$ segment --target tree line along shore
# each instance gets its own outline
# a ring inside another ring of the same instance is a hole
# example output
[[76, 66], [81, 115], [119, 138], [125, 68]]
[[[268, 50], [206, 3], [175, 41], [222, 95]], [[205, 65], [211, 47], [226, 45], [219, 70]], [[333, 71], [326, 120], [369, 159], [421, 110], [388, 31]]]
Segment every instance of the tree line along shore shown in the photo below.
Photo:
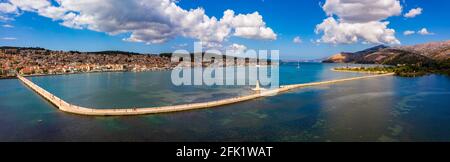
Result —
[[396, 76], [409, 77], [414, 77], [423, 76], [429, 74], [440, 74], [450, 76], [450, 60], [445, 60], [447, 61], [442, 61], [436, 62], [429, 64], [399, 64], [395, 66], [386, 66], [364, 67], [365, 66], [357, 67], [348, 67], [350, 66], [333, 68], [333, 70], [337, 71], [346, 72], [359, 72], [379, 74], [388, 73], [395, 73]]

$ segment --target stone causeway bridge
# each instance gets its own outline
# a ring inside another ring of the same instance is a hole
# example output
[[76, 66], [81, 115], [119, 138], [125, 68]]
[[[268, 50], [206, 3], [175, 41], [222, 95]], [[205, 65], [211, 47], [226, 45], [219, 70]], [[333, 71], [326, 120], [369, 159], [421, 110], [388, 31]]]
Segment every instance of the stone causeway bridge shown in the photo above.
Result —
[[166, 113], [200, 109], [216, 107], [250, 100], [262, 97], [271, 96], [276, 95], [276, 94], [294, 89], [305, 87], [321, 85], [338, 83], [342, 82], [373, 78], [379, 77], [390, 76], [395, 73], [387, 73], [383, 74], [372, 75], [342, 79], [299, 84], [295, 84], [282, 86], [276, 89], [265, 90], [257, 91], [253, 94], [224, 99], [217, 100], [197, 103], [192, 103], [168, 106], [164, 106], [143, 108], [124, 108], [104, 109], [100, 109], [83, 107], [71, 104], [65, 101], [42, 88], [32, 82], [28, 79], [18, 74], [17, 73], [17, 78], [27, 86], [55, 106], [60, 110], [66, 112], [80, 115], [99, 116], [114, 116], [137, 115], [149, 114]]

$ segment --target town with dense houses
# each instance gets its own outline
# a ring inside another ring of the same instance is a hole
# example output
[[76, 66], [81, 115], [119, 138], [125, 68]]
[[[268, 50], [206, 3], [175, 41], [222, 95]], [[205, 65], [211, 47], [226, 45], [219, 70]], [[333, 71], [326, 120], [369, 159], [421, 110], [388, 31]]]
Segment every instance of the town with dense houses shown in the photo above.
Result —
[[174, 66], [170, 62], [170, 58], [151, 54], [139, 54], [115, 51], [95, 52], [83, 52], [71, 51], [67, 52], [61, 51], [55, 51], [39, 48], [32, 48], [2, 47], [0, 50], [0, 75], [2, 78], [13, 77], [18, 73], [22, 75], [43, 75], [66, 74], [88, 72], [124, 71], [144, 71], [165, 70], [170, 69]]
[[[0, 78], [10, 78], [15, 77], [17, 73], [24, 76], [52, 75], [97, 72], [109, 72], [130, 71], [134, 72], [149, 71], [169, 70], [174, 68], [178, 65], [183, 67], [192, 66], [225, 66], [234, 65], [238, 66], [259, 65], [265, 65], [274, 64], [267, 61], [238, 57], [228, 57], [212, 54], [212, 58], [202, 57], [194, 59], [193, 53], [190, 56], [192, 61], [182, 62], [181, 58], [179, 62], [171, 62], [171, 53], [155, 54], [142, 54], [129, 52], [117, 51], [86, 52], [72, 51], [55, 51], [42, 48], [16, 47], [11, 47], [5, 46], [0, 48]], [[221, 56], [223, 61], [218, 61]]]

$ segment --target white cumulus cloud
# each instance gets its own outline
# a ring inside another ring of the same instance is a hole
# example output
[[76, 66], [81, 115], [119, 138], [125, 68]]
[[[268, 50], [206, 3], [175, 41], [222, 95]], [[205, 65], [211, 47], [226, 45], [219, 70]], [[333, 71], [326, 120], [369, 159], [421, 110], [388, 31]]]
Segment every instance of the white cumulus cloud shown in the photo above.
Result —
[[257, 39], [264, 39], [275, 40], [277, 36], [273, 31], [271, 28], [267, 28], [265, 22], [264, 23], [262, 16], [257, 12], [253, 12], [255, 13], [245, 15], [241, 14], [235, 16], [233, 11], [231, 10], [227, 10], [224, 17], [224, 21], [230, 23], [231, 27], [232, 27], [236, 30], [235, 31], [234, 35], [237, 36], [246, 38]]
[[0, 3], [0, 12], [3, 13], [13, 13], [17, 12], [17, 7], [9, 3]]
[[302, 43], [302, 39], [298, 36], [296, 36], [295, 38], [294, 36], [293, 43], [299, 44]]
[[240, 44], [233, 43], [233, 44], [228, 46], [226, 49], [228, 55], [235, 55], [244, 54], [247, 49], [247, 46]]
[[5, 24], [3, 25], [2, 26], [2, 27], [7, 28], [14, 28], [14, 26], [9, 24]]
[[423, 35], [431, 35], [435, 34], [430, 32], [425, 28], [423, 28], [417, 32], [418, 34]]
[[403, 36], [404, 34], [405, 36], [415, 34], [415, 31], [409, 30], [407, 30], [403, 32]]
[[329, 17], [320, 24], [316, 26], [316, 34], [323, 32], [323, 36], [318, 41], [322, 43], [343, 44], [349, 44], [356, 43], [361, 40], [364, 43], [373, 43], [380, 44], [384, 43], [393, 44], [400, 44], [399, 40], [394, 36], [395, 32], [393, 29], [388, 29], [387, 26], [390, 22], [382, 22], [374, 21], [363, 23], [349, 23], [339, 22], [333, 18]]
[[228, 50], [239, 51], [243, 51], [247, 50], [247, 47], [245, 45], [233, 43], [232, 45], [228, 46]]
[[342, 22], [346, 22], [350, 23], [355, 22], [361, 22], [378, 21], [386, 19], [388, 17], [400, 14], [402, 10], [402, 6], [398, 0], [326, 0], [325, 4], [322, 7], [325, 12], [330, 16], [335, 15], [339, 17]]
[[46, 8], [50, 6], [52, 4], [47, 0], [9, 0], [11, 4], [12, 4], [16, 7], [22, 9], [20, 10], [29, 11], [38, 11]]
[[323, 33], [322, 37], [316, 42], [339, 44], [347, 44], [361, 42], [365, 43], [388, 44], [400, 44], [400, 41], [395, 36], [395, 30], [387, 27], [390, 22], [383, 21], [389, 17], [399, 15], [401, 14], [402, 8], [398, 0], [326, 0], [325, 4], [322, 7], [323, 9], [329, 17], [324, 19], [322, 23], [317, 25], [315, 30], [316, 34]]
[[226, 10], [222, 18], [213, 17], [206, 15], [204, 8], [198, 8], [187, 10], [180, 7], [176, 4], [176, 0], [132, 0], [128, 1], [120, 0], [55, 0], [56, 5], [47, 0], [9, 0], [8, 4], [12, 5], [22, 11], [35, 12], [42, 16], [47, 17], [59, 22], [64, 26], [79, 29], [87, 29], [100, 32], [104, 32], [113, 35], [124, 33], [128, 33], [129, 36], [123, 40], [134, 42], [141, 42], [149, 44], [154, 43], [163, 43], [175, 37], [179, 36], [196, 39], [203, 42], [208, 46], [218, 46], [229, 37], [233, 36], [251, 39], [263, 39], [274, 40], [277, 36], [271, 28], [266, 26], [262, 16], [257, 12], [246, 14], [236, 14], [231, 10]]
[[411, 9], [408, 13], [404, 14], [404, 17], [409, 18], [413, 18], [421, 14], [423, 10], [423, 9], [419, 7], [420, 8]]

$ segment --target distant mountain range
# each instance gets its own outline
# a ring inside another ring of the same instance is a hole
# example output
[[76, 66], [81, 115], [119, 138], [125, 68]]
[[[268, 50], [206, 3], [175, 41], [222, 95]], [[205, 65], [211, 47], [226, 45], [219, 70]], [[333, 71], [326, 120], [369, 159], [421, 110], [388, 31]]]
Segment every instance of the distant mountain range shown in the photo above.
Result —
[[333, 55], [322, 61], [322, 62], [327, 63], [350, 63], [373, 64], [386, 64], [390, 65], [405, 64], [415, 64], [419, 63], [424, 64], [432, 63], [438, 61], [445, 61], [450, 59], [450, 40], [446, 41], [428, 43], [411, 46], [402, 46], [390, 47], [383, 45], [376, 46], [371, 48], [356, 52], [343, 52]]

